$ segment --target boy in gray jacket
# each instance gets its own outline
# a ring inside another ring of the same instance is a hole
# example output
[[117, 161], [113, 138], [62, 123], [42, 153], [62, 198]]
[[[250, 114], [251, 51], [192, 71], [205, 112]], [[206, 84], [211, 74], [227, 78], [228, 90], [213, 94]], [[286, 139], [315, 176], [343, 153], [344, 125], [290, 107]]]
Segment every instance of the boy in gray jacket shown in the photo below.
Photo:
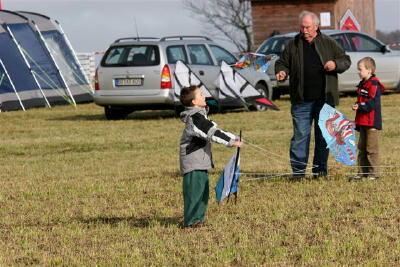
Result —
[[214, 122], [208, 119], [207, 114], [207, 108], [205, 98], [200, 89], [195, 86], [182, 88], [180, 95], [180, 101], [185, 106], [185, 110], [180, 114], [181, 120], [186, 124], [180, 141], [180, 169], [183, 176], [184, 218], [184, 227], [200, 227], [204, 225], [209, 195], [209, 186], [208, 169], [213, 168], [211, 148], [211, 141], [233, 147], [238, 147], [242, 146], [242, 142], [238, 141], [238, 137], [230, 133], [222, 131]]

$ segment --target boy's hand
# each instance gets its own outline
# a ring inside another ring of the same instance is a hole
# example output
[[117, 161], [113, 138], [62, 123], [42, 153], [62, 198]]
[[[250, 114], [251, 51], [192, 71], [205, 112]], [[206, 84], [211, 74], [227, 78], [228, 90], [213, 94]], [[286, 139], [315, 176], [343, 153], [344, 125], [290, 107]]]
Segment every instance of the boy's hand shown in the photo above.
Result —
[[353, 112], [354, 111], [358, 110], [358, 106], [360, 106], [358, 104], [354, 104], [352, 107]]
[[233, 144], [234, 147], [242, 147], [243, 146], [243, 142], [241, 141], [235, 141]]

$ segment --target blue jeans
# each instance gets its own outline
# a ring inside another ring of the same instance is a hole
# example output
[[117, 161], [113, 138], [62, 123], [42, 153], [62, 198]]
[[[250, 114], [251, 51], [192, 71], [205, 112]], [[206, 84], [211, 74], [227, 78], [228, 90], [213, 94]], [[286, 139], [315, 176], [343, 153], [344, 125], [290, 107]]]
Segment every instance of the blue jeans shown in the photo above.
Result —
[[304, 177], [307, 165], [309, 154], [309, 149], [311, 133], [311, 128], [314, 121], [314, 127], [315, 143], [313, 165], [312, 171], [314, 174], [327, 175], [327, 163], [329, 152], [326, 142], [323, 137], [320, 129], [318, 125], [319, 114], [325, 102], [321, 101], [314, 101], [312, 102], [305, 102], [296, 104], [292, 104], [291, 111], [293, 123], [293, 135], [290, 146], [290, 156], [293, 175], [299, 177]]

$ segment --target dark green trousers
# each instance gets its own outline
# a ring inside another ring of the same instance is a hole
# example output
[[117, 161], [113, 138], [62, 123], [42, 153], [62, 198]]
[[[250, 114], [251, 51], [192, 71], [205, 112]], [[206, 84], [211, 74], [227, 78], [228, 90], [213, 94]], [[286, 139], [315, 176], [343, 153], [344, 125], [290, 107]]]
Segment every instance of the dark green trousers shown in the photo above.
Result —
[[209, 195], [209, 181], [208, 172], [205, 170], [195, 170], [184, 175], [183, 182], [184, 213], [184, 226], [189, 226], [194, 223], [199, 222], [204, 222], [208, 203]]

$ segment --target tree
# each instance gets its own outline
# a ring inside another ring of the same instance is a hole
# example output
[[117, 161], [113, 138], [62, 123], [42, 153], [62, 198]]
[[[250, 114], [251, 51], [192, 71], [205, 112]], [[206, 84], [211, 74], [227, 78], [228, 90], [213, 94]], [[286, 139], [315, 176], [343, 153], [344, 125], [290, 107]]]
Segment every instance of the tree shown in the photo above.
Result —
[[[184, 6], [194, 14], [199, 17], [202, 22], [211, 26], [211, 32], [209, 28], [206, 33], [218, 39], [231, 41], [237, 48], [239, 52], [250, 52], [252, 47], [252, 29], [251, 6], [250, 1], [244, 0], [207, 0], [203, 1], [193, 0], [184, 0]], [[222, 35], [225, 38], [218, 37]]]
[[378, 30], [377, 29], [376, 34], [378, 39], [384, 43], [388, 45], [393, 49], [395, 49], [400, 50], [400, 30], [398, 30], [390, 32], [386, 32]]

